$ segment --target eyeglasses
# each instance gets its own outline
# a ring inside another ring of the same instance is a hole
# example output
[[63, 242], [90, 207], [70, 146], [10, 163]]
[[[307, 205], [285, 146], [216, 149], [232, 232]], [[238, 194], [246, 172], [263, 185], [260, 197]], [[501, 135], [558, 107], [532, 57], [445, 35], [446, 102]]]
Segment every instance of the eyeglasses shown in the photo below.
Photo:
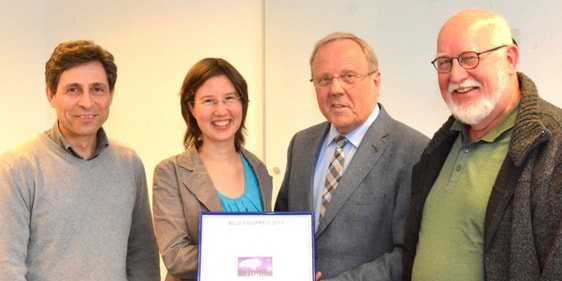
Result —
[[332, 82], [333, 79], [338, 78], [340, 79], [347, 84], [352, 85], [356, 83], [363, 78], [364, 78], [371, 75], [377, 71], [375, 70], [362, 74], [358, 74], [358, 75], [351, 72], [348, 72], [343, 74], [338, 77], [332, 76], [326, 76], [328, 75], [318, 77], [316, 78], [311, 78], [309, 81], [314, 83], [316, 86], [323, 87], [329, 86]]
[[237, 95], [229, 95], [227, 96], [222, 100], [211, 98], [206, 98], [197, 102], [199, 104], [205, 107], [210, 108], [217, 106], [219, 102], [221, 102], [226, 106], [228, 107], [240, 101], [241, 97]]
[[468, 70], [476, 68], [479, 64], [480, 59], [480, 55], [498, 50], [502, 48], [507, 47], [507, 45], [502, 45], [485, 51], [479, 52], [469, 51], [461, 53], [458, 57], [450, 57], [442, 56], [436, 58], [431, 62], [438, 73], [445, 74], [451, 72], [454, 58], [458, 61], [459, 65]]

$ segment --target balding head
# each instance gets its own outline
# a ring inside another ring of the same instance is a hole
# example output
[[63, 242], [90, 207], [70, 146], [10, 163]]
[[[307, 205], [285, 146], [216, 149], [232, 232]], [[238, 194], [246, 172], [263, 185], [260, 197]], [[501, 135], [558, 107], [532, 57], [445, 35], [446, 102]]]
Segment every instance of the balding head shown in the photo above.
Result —
[[438, 52], [440, 52], [440, 45], [449, 45], [453, 42], [463, 42], [468, 46], [475, 48], [500, 45], [509, 45], [512, 41], [512, 36], [510, 28], [505, 18], [493, 13], [484, 10], [474, 9], [467, 9], [459, 12], [447, 20], [440, 30], [437, 42]]

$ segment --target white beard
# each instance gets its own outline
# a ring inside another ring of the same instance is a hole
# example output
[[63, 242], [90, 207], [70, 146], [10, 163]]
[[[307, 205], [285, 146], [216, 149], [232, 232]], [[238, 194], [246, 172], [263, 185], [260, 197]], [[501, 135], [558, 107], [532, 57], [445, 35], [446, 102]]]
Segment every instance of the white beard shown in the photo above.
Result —
[[478, 81], [472, 80], [467, 80], [457, 84], [449, 84], [449, 101], [447, 104], [451, 113], [459, 120], [464, 123], [470, 125], [478, 124], [480, 122], [491, 114], [498, 102], [507, 85], [508, 78], [504, 70], [498, 70], [497, 74], [498, 86], [497, 90], [489, 94], [482, 92], [482, 97], [476, 102], [472, 104], [464, 106], [455, 104], [452, 98], [452, 92], [456, 89], [463, 87], [468, 87], [473, 86], [482, 89], [482, 85]]

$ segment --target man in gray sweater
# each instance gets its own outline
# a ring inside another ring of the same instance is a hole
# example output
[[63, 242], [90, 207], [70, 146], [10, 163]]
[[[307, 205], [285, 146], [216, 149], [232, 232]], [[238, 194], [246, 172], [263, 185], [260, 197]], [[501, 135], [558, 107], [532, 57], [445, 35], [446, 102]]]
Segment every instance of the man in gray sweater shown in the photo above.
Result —
[[72, 41], [59, 44], [46, 64], [46, 94], [51, 106], [56, 109], [57, 119], [52, 128], [4, 153], [0, 158], [0, 280], [29, 280], [55, 281], [66, 280], [110, 280], [114, 281], [137, 280], [159, 280], [159, 259], [153, 231], [144, 166], [135, 151], [108, 139], [102, 126], [108, 117], [117, 75], [117, 69], [112, 54], [90, 41]]

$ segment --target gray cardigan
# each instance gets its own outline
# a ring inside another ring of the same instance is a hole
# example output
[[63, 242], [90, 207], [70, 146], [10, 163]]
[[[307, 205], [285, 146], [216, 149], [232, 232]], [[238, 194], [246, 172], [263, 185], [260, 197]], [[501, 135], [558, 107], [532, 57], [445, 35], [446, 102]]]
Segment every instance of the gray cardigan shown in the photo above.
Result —
[[[484, 262], [485, 278], [489, 281], [515, 280], [526, 281], [535, 280], [548, 281], [562, 280], [562, 110], [540, 98], [534, 83], [522, 73], [518, 73], [522, 95], [508, 155], [502, 165], [489, 200], [485, 219]], [[449, 130], [454, 120], [452, 116], [435, 135], [423, 154], [419, 163], [414, 167], [411, 208], [406, 222], [403, 258], [404, 280], [410, 280], [416, 249], [424, 202], [458, 133]]]

